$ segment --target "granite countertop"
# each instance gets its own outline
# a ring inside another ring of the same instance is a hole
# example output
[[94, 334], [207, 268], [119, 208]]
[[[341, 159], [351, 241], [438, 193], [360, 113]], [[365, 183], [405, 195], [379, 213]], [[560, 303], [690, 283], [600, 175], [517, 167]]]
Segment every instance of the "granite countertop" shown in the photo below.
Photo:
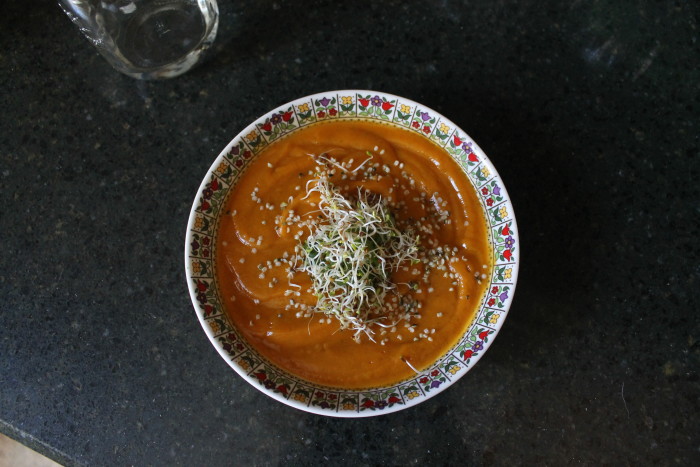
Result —
[[[53, 2], [5, 2], [0, 23], [0, 86], [3, 96], [0, 135], [0, 431], [65, 465], [297, 465], [526, 464], [700, 465], [698, 272], [700, 90], [699, 3], [690, 0], [621, 2], [614, 0], [553, 1], [329, 2], [220, 1], [221, 29], [215, 52], [204, 65], [174, 80], [144, 83], [114, 72]], [[251, 121], [281, 103], [312, 93], [345, 88], [376, 89], [416, 100], [441, 112], [471, 134], [496, 165], [514, 201], [521, 234], [522, 263], [517, 294], [505, 327], [480, 363], [454, 386], [419, 406], [387, 416], [356, 420], [322, 418], [273, 402], [236, 375], [217, 354], [195, 318], [184, 279], [183, 252], [188, 212], [202, 178], [218, 152]]]

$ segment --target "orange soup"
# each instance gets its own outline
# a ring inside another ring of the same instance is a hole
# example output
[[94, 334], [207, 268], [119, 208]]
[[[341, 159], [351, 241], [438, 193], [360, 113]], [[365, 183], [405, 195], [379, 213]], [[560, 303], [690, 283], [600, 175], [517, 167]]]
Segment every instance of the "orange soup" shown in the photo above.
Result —
[[[220, 290], [230, 319], [254, 348], [275, 365], [308, 381], [321, 385], [349, 389], [372, 388], [396, 383], [433, 364], [452, 347], [469, 326], [484, 295], [493, 263], [484, 213], [473, 187], [456, 162], [440, 147], [420, 135], [392, 125], [363, 121], [330, 121], [300, 129], [267, 147], [247, 168], [223, 208], [216, 240], [216, 267]], [[392, 271], [389, 280], [396, 288], [385, 298], [401, 311], [399, 320], [380, 317], [362, 334], [343, 328], [337, 319], [314, 308], [320, 299], [311, 276], [300, 268], [300, 254], [313, 232], [310, 222], [319, 218], [319, 196], [310, 189], [318, 183], [319, 171], [324, 171], [337, 191], [350, 200], [359, 193], [382, 201], [401, 231], [412, 230], [419, 252], [420, 260], [405, 261]]]

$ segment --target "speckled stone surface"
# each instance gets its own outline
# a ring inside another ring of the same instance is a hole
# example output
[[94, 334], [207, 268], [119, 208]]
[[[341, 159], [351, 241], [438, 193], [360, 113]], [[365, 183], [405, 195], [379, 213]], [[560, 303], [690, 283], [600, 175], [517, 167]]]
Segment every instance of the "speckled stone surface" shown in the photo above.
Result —
[[[699, 237], [700, 5], [693, 1], [596, 1], [284, 2], [219, 0], [223, 20], [216, 52], [204, 66], [169, 82], [140, 82], [113, 72], [53, 2], [4, 2], [0, 19], [0, 246], [0, 431], [66, 465], [317, 465], [323, 462], [350, 465], [508, 465], [521, 464], [700, 465], [699, 380]], [[237, 376], [215, 352], [197, 322], [185, 287], [183, 253], [186, 222], [199, 183], [218, 152], [250, 121], [281, 103], [311, 93], [350, 87], [382, 90], [422, 102], [456, 122], [478, 142], [499, 169], [513, 199], [521, 233], [522, 269], [515, 301], [503, 330], [480, 363], [451, 389], [417, 407], [388, 416], [356, 420], [329, 419], [300, 412], [270, 400]]]

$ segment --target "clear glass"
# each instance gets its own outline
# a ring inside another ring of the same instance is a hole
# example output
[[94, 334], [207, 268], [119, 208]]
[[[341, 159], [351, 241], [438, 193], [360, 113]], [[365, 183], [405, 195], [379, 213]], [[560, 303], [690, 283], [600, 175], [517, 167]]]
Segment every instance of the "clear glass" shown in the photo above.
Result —
[[170, 78], [184, 73], [201, 60], [204, 53], [212, 44], [216, 36], [219, 14], [216, 0], [59, 0], [59, 4], [71, 19], [115, 69], [132, 77], [142, 79]]

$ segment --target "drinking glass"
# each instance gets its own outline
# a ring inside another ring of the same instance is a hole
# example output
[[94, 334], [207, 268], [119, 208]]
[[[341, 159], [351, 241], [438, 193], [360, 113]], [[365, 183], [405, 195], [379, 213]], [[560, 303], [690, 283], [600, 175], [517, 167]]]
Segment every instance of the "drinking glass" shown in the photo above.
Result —
[[197, 63], [214, 41], [218, 27], [218, 6], [215, 0], [59, 0], [59, 5], [90, 41], [115, 69], [135, 78], [147, 79], [170, 78], [184, 73]]

